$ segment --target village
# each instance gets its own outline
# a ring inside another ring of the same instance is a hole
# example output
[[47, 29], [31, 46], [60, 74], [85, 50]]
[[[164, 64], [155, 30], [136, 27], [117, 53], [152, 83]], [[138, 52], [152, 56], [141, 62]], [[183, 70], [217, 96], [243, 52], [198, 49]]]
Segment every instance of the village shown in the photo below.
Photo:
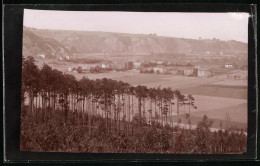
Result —
[[169, 75], [177, 75], [191, 77], [205, 77], [209, 78], [214, 76], [226, 74], [227, 78], [240, 79], [247, 80], [247, 75], [234, 74], [234, 71], [239, 70], [244, 70], [247, 68], [244, 66], [239, 66], [233, 63], [227, 63], [222, 65], [216, 66], [212, 66], [206, 65], [208, 66], [197, 65], [189, 63], [177, 63], [158, 60], [158, 61], [153, 60], [151, 61], [128, 61], [119, 63], [110, 61], [104, 61], [100, 63], [88, 64], [75, 64], [69, 65], [66, 72], [71, 73], [87, 74], [88, 73], [105, 73], [113, 71], [116, 72], [131, 71], [136, 73], [145, 74]]

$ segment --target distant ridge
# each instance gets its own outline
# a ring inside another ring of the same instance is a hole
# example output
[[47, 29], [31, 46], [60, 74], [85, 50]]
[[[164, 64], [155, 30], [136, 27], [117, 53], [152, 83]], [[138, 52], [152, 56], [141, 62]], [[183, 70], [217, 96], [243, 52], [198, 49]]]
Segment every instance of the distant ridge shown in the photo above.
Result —
[[[247, 43], [232, 40], [228, 41], [222, 41], [218, 39], [190, 39], [158, 36], [155, 34], [134, 34], [120, 33], [106, 32], [84, 31], [58, 30], [47, 30], [30, 28], [24, 27], [23, 38], [24, 36], [24, 54], [43, 52], [51, 56], [60, 56], [69, 55], [76, 53], [96, 53], [119, 54], [137, 55], [142, 54], [142, 55], [161, 54], [198, 54], [221, 55], [232, 55], [247, 56]], [[33, 45], [33, 41], [37, 46]]]

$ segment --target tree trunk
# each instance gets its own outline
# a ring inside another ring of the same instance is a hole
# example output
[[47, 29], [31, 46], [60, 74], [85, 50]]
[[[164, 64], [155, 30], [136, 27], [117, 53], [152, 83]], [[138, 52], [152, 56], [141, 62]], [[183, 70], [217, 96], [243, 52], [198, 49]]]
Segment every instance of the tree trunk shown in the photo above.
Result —
[[128, 124], [127, 128], [128, 132], [128, 135], [130, 135], [130, 115], [131, 117], [130, 112], [130, 108], [131, 110], [130, 105], [130, 94], [128, 94]]
[[[112, 116], [112, 107], [111, 103], [110, 103], [109, 112], [110, 121], [109, 128], [109, 133], [113, 132], [112, 131], [112, 121], [113, 123]], [[111, 101], [112, 100], [111, 98], [110, 102]]]
[[91, 133], [91, 120], [93, 105], [93, 99], [92, 94], [90, 98], [91, 104], [90, 102], [91, 106], [91, 107], [88, 118], [89, 118], [88, 120], [89, 126], [88, 124], [89, 130], [89, 136]]
[[140, 119], [142, 117], [141, 106], [141, 97], [138, 97], [138, 108]]
[[85, 95], [83, 98], [83, 102], [82, 115], [82, 124], [84, 128], [84, 124], [85, 118], [84, 120], [85, 111], [84, 106], [85, 108]]
[[145, 98], [143, 98], [143, 115], [144, 119], [146, 118], [145, 115], [146, 117], [145, 113], [146, 115], [145, 104]]
[[105, 115], [106, 117], [105, 116], [106, 120], [106, 131], [108, 131], [108, 117], [107, 104], [107, 96], [105, 93], [105, 107], [104, 112], [105, 110]]
[[[155, 110], [155, 114], [157, 114], [156, 116], [159, 115], [157, 113], [156, 105], [157, 107], [156, 103], [157, 105], [156, 99], [155, 101], [155, 106], [154, 104]], [[156, 122], [158, 123], [158, 119], [159, 121], [158, 117], [156, 117]]]
[[177, 122], [179, 128], [179, 99], [177, 99]]
[[114, 94], [114, 131], [116, 135], [117, 129], [117, 112], [118, 106], [116, 106], [116, 97]]

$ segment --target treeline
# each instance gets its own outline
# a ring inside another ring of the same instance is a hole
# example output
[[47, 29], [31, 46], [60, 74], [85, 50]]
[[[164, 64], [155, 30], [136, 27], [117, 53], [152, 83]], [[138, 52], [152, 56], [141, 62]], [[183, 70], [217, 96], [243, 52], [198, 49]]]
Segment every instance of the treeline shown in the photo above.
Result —
[[[93, 114], [99, 114], [103, 117], [114, 119], [114, 123], [116, 124], [123, 120], [130, 122], [135, 114], [137, 114], [141, 117], [149, 117], [149, 124], [155, 117], [158, 123], [167, 124], [167, 116], [173, 116], [173, 108], [176, 104], [177, 113], [179, 117], [179, 107], [183, 105], [188, 105], [189, 109], [196, 108], [194, 104], [194, 98], [190, 95], [186, 96], [182, 94], [177, 90], [174, 91], [170, 88], [148, 88], [145, 86], [140, 86], [134, 87], [126, 83], [105, 78], [101, 79], [93, 80], [83, 77], [81, 80], [77, 81], [73, 75], [63, 73], [55, 69], [53, 69], [46, 64], [40, 69], [36, 66], [32, 57], [23, 60], [22, 87], [22, 100], [24, 104], [24, 97], [28, 95], [30, 113], [45, 119], [52, 116], [51, 115], [55, 109], [62, 109], [64, 116], [64, 124], [69, 118], [69, 113], [70, 111], [78, 115], [78, 120], [84, 122], [86, 113], [88, 114], [89, 122]], [[40, 109], [44, 110], [42, 115], [37, 112]], [[137, 103], [137, 109], [134, 108], [135, 103]], [[109, 125], [108, 119], [106, 124]], [[145, 107], [149, 105], [149, 109]]]
[[163, 61], [163, 63], [162, 61], [159, 65], [158, 62], [145, 62], [141, 64], [141, 66], [146, 68], [153, 67], [161, 66], [170, 67], [194, 67], [195, 65], [188, 63], [177, 63], [165, 61]]
[[83, 64], [81, 63], [88, 64], [95, 64], [100, 63], [103, 61], [100, 59], [84, 59], [86, 58], [82, 59], [78, 58], [76, 59], [66, 59], [65, 61], [69, 62], [78, 63]]
[[[135, 87], [123, 82], [104, 78], [105, 79], [90, 80], [84, 77], [78, 81], [73, 75], [63, 73], [44, 64], [40, 70], [36, 65], [33, 58], [29, 57], [23, 60], [22, 71], [22, 101], [21, 150], [48, 151], [102, 152], [125, 152], [134, 153], [141, 152], [146, 153], [150, 152], [167, 153], [189, 153], [193, 151], [196, 153], [211, 153], [215, 152], [224, 153], [233, 151], [238, 152], [244, 151], [245, 145], [241, 144], [240, 149], [232, 149], [231, 144], [228, 152], [223, 149], [219, 150], [210, 142], [206, 142], [213, 139], [210, 129], [212, 122], [205, 116], [201, 124], [198, 124], [196, 131], [191, 130], [191, 124], [190, 113], [191, 109], [196, 109], [194, 103], [195, 99], [190, 95], [186, 96], [182, 94], [177, 90], [173, 90], [169, 88], [148, 88], [145, 86], [139, 86]], [[189, 109], [187, 116], [189, 125], [189, 129], [181, 129], [179, 124], [182, 120], [178, 117], [181, 105]], [[243, 132], [239, 134], [235, 135], [236, 139], [242, 139], [241, 142], [245, 142]], [[193, 145], [198, 146], [196, 151], [190, 144], [190, 141], [182, 145], [186, 139], [192, 139]], [[178, 115], [177, 125], [169, 118], [176, 114]], [[189, 146], [188, 151], [182, 150]], [[228, 145], [232, 142], [226, 141]], [[233, 133], [228, 132], [228, 136]], [[196, 132], [195, 136], [192, 132]], [[208, 149], [210, 144], [211, 149]]]
[[[163, 126], [159, 123], [154, 123], [150, 124], [144, 123], [140, 126], [137, 121], [133, 121], [133, 127], [129, 135], [125, 130], [115, 133], [114, 132], [108, 133], [106, 130], [105, 119], [97, 115], [92, 115], [92, 122], [97, 123], [95, 124], [90, 135], [87, 131], [88, 127], [79, 126], [77, 123], [64, 125], [62, 116], [60, 116], [60, 110], [57, 110], [49, 121], [40, 121], [33, 117], [22, 113], [21, 127], [20, 149], [23, 151], [40, 151], [44, 152], [48, 151], [59, 152], [82, 152], [121, 153], [164, 153], [187, 154], [206, 154], [241, 153], [246, 152], [246, 143], [247, 139], [245, 134], [227, 130], [223, 131], [221, 130], [213, 133], [209, 131], [209, 129], [211, 122], [205, 115], [195, 130], [183, 129], [176, 126], [173, 128], [167, 125]], [[123, 125], [120, 126], [123, 129]]]

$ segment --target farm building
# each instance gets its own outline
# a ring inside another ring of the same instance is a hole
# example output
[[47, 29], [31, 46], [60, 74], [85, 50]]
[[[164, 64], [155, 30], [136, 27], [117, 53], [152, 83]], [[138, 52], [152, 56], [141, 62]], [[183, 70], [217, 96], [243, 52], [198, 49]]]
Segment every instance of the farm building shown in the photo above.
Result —
[[183, 72], [184, 70], [184, 73], [185, 76], [193, 75], [193, 70], [195, 69], [191, 68], [184, 68]]
[[194, 68], [193, 76], [194, 74], [194, 76], [203, 77], [208, 77], [211, 73], [207, 68], [199, 66], [200, 65], [196, 65]]

